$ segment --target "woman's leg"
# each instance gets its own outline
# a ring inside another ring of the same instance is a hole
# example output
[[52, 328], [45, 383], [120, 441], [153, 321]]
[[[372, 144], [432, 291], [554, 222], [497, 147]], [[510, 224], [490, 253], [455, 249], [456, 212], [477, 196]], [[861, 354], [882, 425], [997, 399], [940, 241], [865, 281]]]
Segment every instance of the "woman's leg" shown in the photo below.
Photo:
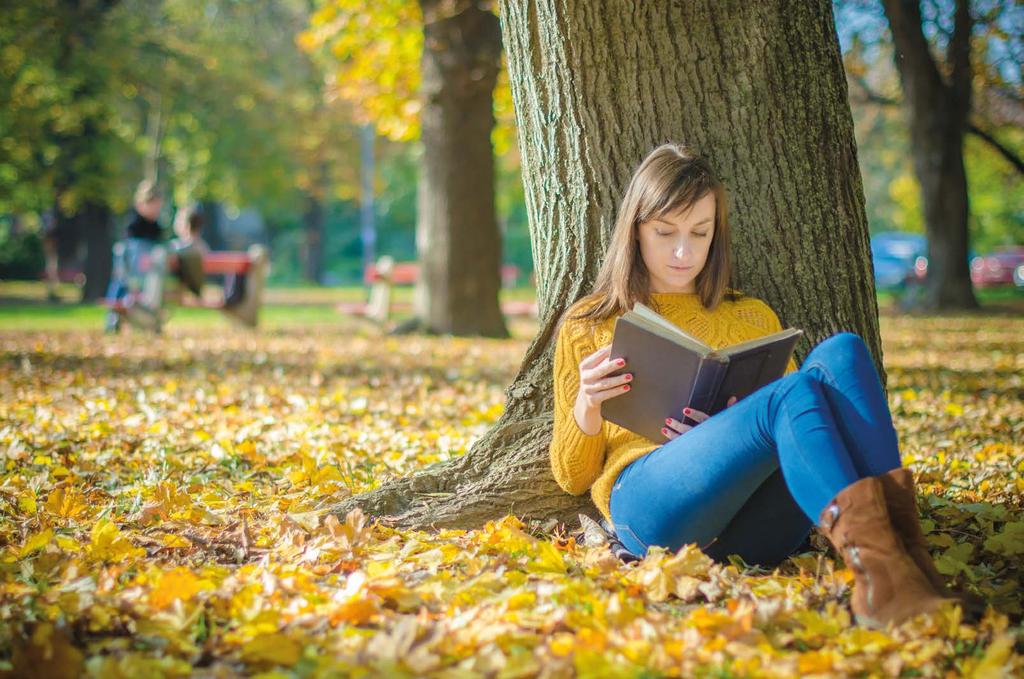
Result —
[[[879, 379], [866, 346], [859, 336], [851, 333], [840, 333], [825, 340], [812, 350], [800, 369], [821, 382], [824, 394], [857, 474], [861, 477], [879, 475], [900, 466], [895, 432]], [[731, 554], [738, 554], [748, 563], [771, 565], [781, 562], [805, 540], [813, 523], [799, 507], [789, 491], [781, 470], [777, 470], [764, 481], [744, 504], [714, 542], [704, 549], [709, 555], [720, 560]]]
[[814, 347], [800, 367], [800, 371], [812, 375], [822, 383], [825, 397], [831, 409], [838, 429], [858, 473], [862, 477], [880, 475], [901, 466], [896, 433], [880, 380], [867, 347], [858, 335], [846, 332], [833, 335]]
[[793, 553], [804, 543], [813, 525], [791, 496], [781, 470], [776, 470], [761, 485], [741, 508], [714, 542], [703, 550], [716, 561], [725, 561], [729, 555], [738, 554], [747, 564], [756, 564], [767, 567], [774, 567]]
[[780, 468], [789, 491], [806, 518], [815, 522], [824, 508], [838, 492], [860, 478], [837, 427], [820, 382], [805, 372], [797, 372], [779, 379], [629, 465], [619, 476], [613, 488], [611, 503], [612, 520], [625, 546], [641, 554], [653, 543], [675, 549], [692, 541], [704, 546], [720, 535], [766, 480]]

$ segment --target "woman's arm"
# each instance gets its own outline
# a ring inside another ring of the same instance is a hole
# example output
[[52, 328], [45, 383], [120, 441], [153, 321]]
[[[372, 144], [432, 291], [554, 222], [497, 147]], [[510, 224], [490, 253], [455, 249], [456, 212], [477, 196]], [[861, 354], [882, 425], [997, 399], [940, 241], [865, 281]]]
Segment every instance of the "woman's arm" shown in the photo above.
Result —
[[554, 366], [554, 428], [550, 451], [550, 461], [553, 474], [560, 487], [570, 494], [579, 495], [587, 491], [599, 476], [604, 467], [606, 440], [603, 423], [594, 435], [585, 434], [578, 425], [574, 414], [580, 383], [580, 362], [594, 350], [588, 343], [589, 335], [581, 331], [570, 318], [562, 324], [556, 343]]

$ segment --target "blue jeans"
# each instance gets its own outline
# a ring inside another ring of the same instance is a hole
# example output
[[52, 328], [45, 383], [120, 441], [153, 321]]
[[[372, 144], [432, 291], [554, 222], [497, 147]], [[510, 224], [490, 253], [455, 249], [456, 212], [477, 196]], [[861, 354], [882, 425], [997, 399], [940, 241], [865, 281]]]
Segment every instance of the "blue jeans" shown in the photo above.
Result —
[[853, 333], [839, 333], [823, 341], [810, 352], [800, 369], [771, 383], [630, 464], [617, 477], [610, 499], [612, 522], [624, 547], [641, 556], [651, 544], [675, 550], [688, 543], [696, 543], [717, 560], [736, 553], [750, 564], [775, 565], [801, 546], [820, 514], [837, 493], [860, 478], [879, 475], [900, 466], [897, 437], [879, 378], [863, 340]]

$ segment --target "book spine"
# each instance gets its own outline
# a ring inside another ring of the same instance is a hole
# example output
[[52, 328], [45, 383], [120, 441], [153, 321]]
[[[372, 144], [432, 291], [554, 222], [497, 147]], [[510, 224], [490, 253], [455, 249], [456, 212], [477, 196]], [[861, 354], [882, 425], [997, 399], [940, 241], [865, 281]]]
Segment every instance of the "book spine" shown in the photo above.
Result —
[[702, 359], [688, 401], [688, 406], [706, 413], [711, 414], [710, 410], [722, 381], [722, 377], [728, 365], [728, 357], [708, 356]]

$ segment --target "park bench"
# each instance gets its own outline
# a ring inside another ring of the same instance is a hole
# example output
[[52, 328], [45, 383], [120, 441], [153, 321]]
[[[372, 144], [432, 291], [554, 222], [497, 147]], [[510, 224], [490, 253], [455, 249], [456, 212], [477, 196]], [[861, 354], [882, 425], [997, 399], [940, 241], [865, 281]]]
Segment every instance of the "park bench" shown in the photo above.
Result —
[[[363, 277], [364, 283], [371, 288], [368, 302], [342, 302], [335, 307], [341, 313], [363, 317], [380, 324], [385, 324], [399, 306], [392, 301], [392, 287], [397, 285], [410, 286], [415, 284], [419, 277], [419, 264], [415, 262], [395, 262], [390, 256], [384, 256], [364, 268]], [[537, 315], [536, 304], [531, 302], [508, 301], [501, 304], [503, 313], [510, 316]], [[504, 287], [512, 287], [516, 285], [521, 274], [519, 266], [507, 264], [501, 267], [502, 283]]]
[[[114, 244], [114, 269], [111, 291], [106, 302], [109, 311], [107, 325], [109, 330], [119, 330], [121, 320], [125, 319], [134, 325], [159, 332], [165, 315], [164, 306], [173, 299], [183, 303], [183, 295], [169, 294], [165, 289], [167, 275], [177, 273], [181, 267], [178, 255], [170, 251], [167, 246], [130, 239]], [[267, 253], [263, 246], [253, 245], [246, 251], [209, 251], [202, 254], [201, 262], [204, 275], [224, 275], [231, 284], [225, 286], [225, 300], [208, 304], [197, 296], [191, 305], [219, 310], [232, 319], [248, 327], [256, 326], [268, 269]]]

